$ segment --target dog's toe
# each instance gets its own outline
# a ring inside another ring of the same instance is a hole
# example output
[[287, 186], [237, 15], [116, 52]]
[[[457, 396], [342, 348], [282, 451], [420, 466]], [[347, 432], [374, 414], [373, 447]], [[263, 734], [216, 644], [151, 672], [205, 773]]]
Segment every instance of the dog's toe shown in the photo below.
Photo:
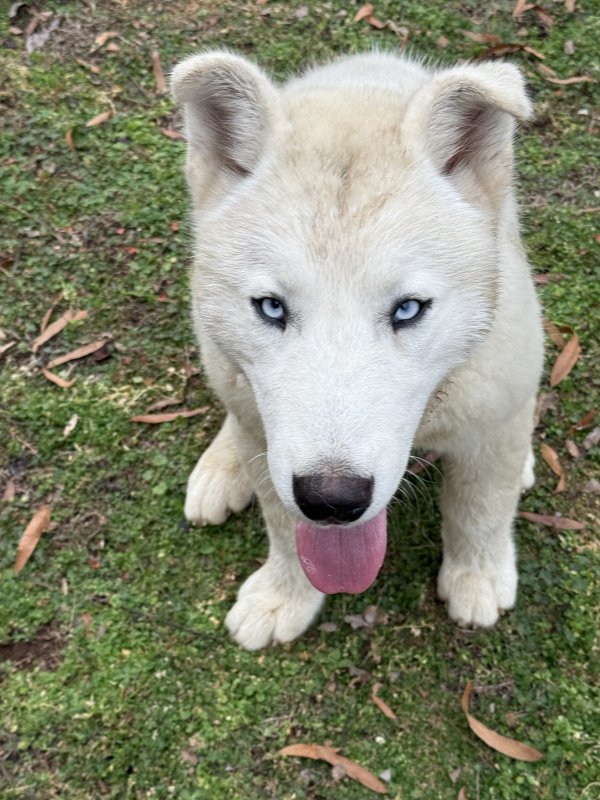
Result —
[[249, 480], [240, 464], [231, 460], [215, 458], [209, 449], [201, 458], [189, 477], [184, 509], [185, 518], [196, 524], [222, 524], [230, 513], [239, 511], [246, 507], [252, 498], [253, 490]]
[[516, 599], [516, 571], [507, 569], [504, 574], [466, 569], [444, 561], [438, 580], [438, 597], [447, 602], [449, 618], [464, 627], [491, 627], [497, 622], [500, 612], [513, 607]]

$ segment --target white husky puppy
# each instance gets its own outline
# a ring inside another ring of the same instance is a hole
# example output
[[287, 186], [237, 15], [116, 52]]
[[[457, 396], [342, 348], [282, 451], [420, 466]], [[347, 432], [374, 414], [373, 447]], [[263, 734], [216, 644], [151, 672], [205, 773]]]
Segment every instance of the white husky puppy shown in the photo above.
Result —
[[490, 63], [432, 70], [403, 58], [378, 53], [342, 58], [279, 87], [249, 61], [223, 51], [189, 57], [175, 68], [172, 78], [173, 96], [184, 106], [187, 141], [187, 177], [192, 197], [196, 246], [192, 279], [193, 315], [206, 373], [228, 412], [223, 427], [190, 475], [184, 513], [193, 523], [217, 524], [258, 496], [271, 542], [267, 562], [245, 581], [225, 622], [237, 643], [249, 650], [291, 640], [304, 632], [318, 613], [326, 593], [363, 591], [375, 580], [386, 550], [386, 508], [402, 479], [412, 448], [434, 448], [443, 456], [442, 532], [444, 552], [437, 593], [447, 602], [450, 617], [461, 625], [490, 626], [515, 603], [517, 580], [512, 525], [520, 490], [533, 484], [532, 417], [542, 361], [542, 336], [538, 304], [520, 237], [512, 183], [512, 142], [516, 119], [527, 119], [531, 110], [520, 72], [510, 64]]

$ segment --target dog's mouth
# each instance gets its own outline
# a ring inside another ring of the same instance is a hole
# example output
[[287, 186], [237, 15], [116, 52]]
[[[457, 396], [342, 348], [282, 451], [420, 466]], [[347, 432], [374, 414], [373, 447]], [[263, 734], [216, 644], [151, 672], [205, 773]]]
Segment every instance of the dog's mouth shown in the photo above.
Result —
[[319, 527], [303, 522], [298, 523], [296, 527], [296, 543], [299, 560], [308, 579], [315, 588], [326, 594], [344, 593], [357, 594], [369, 588], [375, 580], [383, 563], [387, 544], [387, 510], [385, 507], [377, 516], [365, 523], [349, 527], [334, 525]]

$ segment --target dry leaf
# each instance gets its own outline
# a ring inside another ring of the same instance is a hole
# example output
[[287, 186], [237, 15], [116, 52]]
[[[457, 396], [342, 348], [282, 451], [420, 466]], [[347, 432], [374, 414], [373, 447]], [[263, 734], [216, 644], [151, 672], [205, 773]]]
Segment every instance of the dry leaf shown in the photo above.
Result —
[[12, 341], [0, 347], [0, 357], [2, 356], [10, 349], [16, 344], [16, 341]]
[[377, 683], [373, 687], [371, 697], [372, 700], [379, 708], [384, 714], [387, 717], [393, 720], [397, 719], [396, 715], [385, 701], [384, 701], [378, 696], [378, 692], [382, 685], [383, 684]]
[[111, 338], [107, 336], [102, 339], [81, 347], [64, 355], [58, 357], [49, 362], [47, 366], [50, 369], [68, 362], [82, 358], [83, 358], [95, 352], [105, 346], [110, 339]]
[[130, 419], [131, 422], [135, 422], [151, 424], [158, 424], [172, 421], [180, 417], [185, 418], [189, 418], [197, 415], [206, 413], [209, 409], [209, 406], [203, 407], [191, 410], [184, 410], [160, 414], [146, 414], [136, 416]]
[[[534, 282], [539, 285], [545, 285], [552, 281], [560, 281], [565, 278], [564, 274], [558, 273], [542, 273], [534, 276]], [[545, 65], [539, 65], [540, 67]]]
[[383, 22], [377, 18], [373, 16], [368, 16], [365, 20], [368, 24], [377, 29], [380, 30], [384, 29], [386, 27], [386, 23]]
[[582, 447], [584, 450], [588, 450], [598, 444], [600, 440], [600, 427], [596, 427], [588, 434], [582, 443]]
[[533, 748], [516, 740], [505, 737], [488, 728], [469, 713], [469, 702], [472, 690], [472, 683], [469, 681], [466, 686], [461, 701], [461, 705], [467, 719], [470, 728], [479, 738], [496, 751], [515, 759], [526, 761], [537, 761], [542, 759], [542, 754]]
[[16, 492], [16, 487], [13, 479], [9, 479], [5, 487], [2, 498], [2, 502], [12, 502], [15, 496]]
[[89, 314], [84, 310], [75, 311], [69, 310], [58, 319], [50, 325], [46, 325], [42, 333], [36, 338], [32, 344], [32, 352], [36, 353], [39, 348], [48, 341], [63, 330], [71, 321], [80, 321], [87, 318]]
[[595, 83], [597, 82], [594, 78], [586, 76], [574, 76], [567, 78], [561, 79], [547, 76], [546, 80], [554, 84], [561, 85], [568, 85], [582, 83], [587, 82], [591, 82]]
[[155, 50], [151, 55], [153, 72], [156, 85], [156, 95], [163, 95], [166, 91], [166, 80], [161, 65], [159, 52]]
[[518, 0], [513, 10], [512, 14], [513, 18], [519, 17], [521, 15], [526, 11], [532, 8], [534, 6], [526, 2], [526, 0]]
[[567, 439], [565, 442], [565, 447], [570, 456], [575, 459], [579, 458], [581, 454], [579, 449], [574, 441]]
[[572, 428], [573, 431], [579, 431], [583, 430], [587, 428], [592, 424], [595, 419], [596, 415], [596, 410], [592, 409], [585, 414]]
[[165, 128], [160, 127], [159, 129], [164, 136], [173, 140], [181, 140], [185, 141], [185, 136], [179, 131], [173, 129]]
[[564, 470], [560, 462], [558, 455], [554, 449], [544, 442], [541, 445], [541, 453], [544, 460], [550, 468], [559, 478], [559, 482], [555, 490], [556, 493], [564, 491], [566, 485], [565, 482]]
[[51, 372], [46, 368], [42, 368], [42, 372], [44, 376], [48, 380], [58, 386], [66, 389], [72, 387], [76, 381], [72, 379], [68, 381], [55, 374]]
[[360, 7], [356, 13], [354, 17], [354, 21], [357, 22], [367, 18], [373, 15], [374, 7], [370, 2]]
[[565, 0], [565, 7], [567, 11], [567, 12], [572, 13], [574, 12], [575, 6], [575, 1], [577, 0]]
[[182, 404], [182, 400], [173, 396], [172, 398], [166, 398], [158, 401], [149, 406], [146, 413], [150, 413], [156, 411], [169, 407]]
[[73, 129], [69, 128], [65, 134], [65, 141], [69, 150], [74, 151], [76, 149], [73, 138]]
[[477, 43], [488, 44], [501, 44], [501, 39], [497, 35], [466, 30], [461, 31], [465, 37]]
[[115, 31], [107, 31], [99, 34], [95, 37], [94, 42], [94, 48], [91, 49], [97, 49], [101, 47], [111, 38], [120, 37], [119, 33]]
[[14, 568], [15, 575], [19, 574], [33, 553], [42, 535], [49, 528], [51, 513], [51, 507], [48, 505], [44, 505], [37, 510], [23, 534], [18, 545], [18, 550]]
[[106, 122], [112, 117], [113, 113], [112, 108], [99, 114], [90, 120], [84, 125], [87, 127], [91, 127], [95, 126], [100, 125]]
[[531, 512], [519, 512], [519, 516], [524, 519], [533, 523], [539, 524], [559, 530], [581, 530], [585, 527], [584, 523], [574, 520], [558, 516], [539, 514]]
[[459, 793], [457, 797], [457, 800], [468, 800], [466, 792], [466, 789], [463, 785], [459, 791]]
[[76, 62], [81, 66], [95, 74], [100, 74], [100, 67], [95, 64], [86, 61], [80, 58], [76, 58]]
[[490, 58], [497, 58], [514, 53], [521, 52], [523, 51], [531, 54], [540, 59], [545, 59], [545, 57], [542, 53], [527, 45], [516, 43], [501, 43], [488, 48], [475, 58], [478, 61]]
[[381, 794], [387, 794], [386, 785], [370, 772], [356, 763], [338, 754], [339, 749], [320, 745], [308, 744], [295, 744], [282, 748], [279, 754], [287, 756], [297, 756], [326, 761], [333, 766], [340, 766], [344, 768], [348, 777], [352, 778], [371, 790]]
[[559, 384], [571, 371], [581, 354], [581, 349], [577, 335], [573, 335], [557, 358], [551, 373], [550, 380], [550, 386], [553, 388]]
[[567, 341], [562, 334], [560, 329], [552, 322], [548, 319], [544, 318], [543, 321], [543, 326], [547, 334], [552, 341], [562, 350], [566, 346]]
[[120, 52], [120, 46], [116, 43], [114, 42], [110, 42], [106, 47], [106, 51], [108, 52], [115, 53]]
[[48, 325], [51, 317], [57, 305], [61, 302], [64, 297], [64, 292], [61, 290], [51, 306], [45, 313], [40, 326], [40, 334], [44, 332]]
[[79, 416], [77, 414], [73, 414], [69, 420], [63, 431], [63, 436], [66, 437], [72, 433], [76, 426], [79, 420]]

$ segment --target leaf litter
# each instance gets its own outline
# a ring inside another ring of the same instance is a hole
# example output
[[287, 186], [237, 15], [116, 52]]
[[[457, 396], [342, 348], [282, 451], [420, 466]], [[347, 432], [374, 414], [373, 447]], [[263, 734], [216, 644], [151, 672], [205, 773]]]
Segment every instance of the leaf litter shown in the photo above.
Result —
[[48, 528], [50, 524], [51, 514], [51, 507], [48, 505], [42, 505], [35, 513], [25, 530], [19, 542], [14, 568], [15, 576], [19, 574], [32, 555], [42, 535]]
[[461, 699], [461, 705], [467, 719], [469, 726], [474, 733], [491, 748], [507, 756], [517, 760], [528, 761], [538, 761], [543, 758], [542, 754], [537, 750], [519, 741], [505, 737], [490, 729], [469, 713], [469, 703], [473, 687], [472, 681], [468, 681]]
[[544, 441], [541, 445], [541, 453], [544, 460], [553, 472], [559, 479], [559, 481], [555, 489], [555, 493], [559, 493], [565, 490], [566, 486], [566, 481], [565, 474], [558, 455], [555, 450], [546, 443]]
[[379, 794], [387, 794], [387, 786], [371, 772], [357, 763], [339, 754], [339, 748], [315, 744], [293, 744], [280, 749], [280, 754], [286, 756], [296, 756], [325, 761], [335, 767], [342, 767], [346, 775], [366, 787]]

